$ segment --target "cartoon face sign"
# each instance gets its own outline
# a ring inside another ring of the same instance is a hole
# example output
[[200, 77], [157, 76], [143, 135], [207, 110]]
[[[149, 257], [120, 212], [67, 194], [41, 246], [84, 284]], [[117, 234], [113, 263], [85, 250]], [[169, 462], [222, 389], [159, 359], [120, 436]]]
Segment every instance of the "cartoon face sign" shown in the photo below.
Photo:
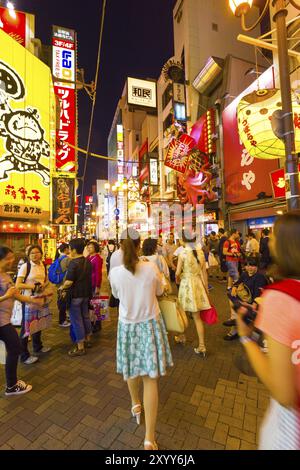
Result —
[[38, 111], [31, 108], [12, 110], [9, 103], [11, 100], [16, 101], [24, 99], [26, 92], [23, 82], [16, 71], [0, 60], [0, 139], [2, 138], [7, 153], [0, 158], [0, 181], [5, 180], [9, 178], [9, 173], [14, 172], [20, 173], [33, 172], [41, 176], [44, 185], [49, 187], [50, 181], [49, 169], [40, 162], [42, 157], [50, 158], [50, 147], [48, 143], [44, 138], [44, 131], [41, 126]]
[[27, 141], [40, 141], [43, 137], [44, 132], [41, 127], [36, 117], [34, 117], [38, 114], [34, 111], [32, 113], [25, 111], [18, 111], [7, 115], [4, 119], [7, 131], [9, 132], [11, 136], [20, 139]]

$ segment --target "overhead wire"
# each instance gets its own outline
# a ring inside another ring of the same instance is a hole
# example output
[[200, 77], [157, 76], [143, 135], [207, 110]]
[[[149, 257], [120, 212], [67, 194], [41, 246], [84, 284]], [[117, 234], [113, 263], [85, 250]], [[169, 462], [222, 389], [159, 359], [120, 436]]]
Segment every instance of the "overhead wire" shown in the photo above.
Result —
[[106, 0], [103, 0], [102, 6], [102, 10], [100, 26], [99, 40], [98, 49], [96, 70], [94, 84], [95, 82], [95, 87], [93, 96], [93, 100], [90, 120], [88, 138], [86, 153], [86, 157], [84, 165], [84, 169], [82, 178], [82, 182], [81, 203], [82, 203], [84, 195], [85, 184], [85, 180], [87, 169], [88, 159], [90, 155], [91, 138], [92, 136], [94, 118], [96, 102], [97, 94], [97, 89], [99, 77], [100, 62], [101, 58], [102, 42], [103, 38], [104, 26], [106, 7]]

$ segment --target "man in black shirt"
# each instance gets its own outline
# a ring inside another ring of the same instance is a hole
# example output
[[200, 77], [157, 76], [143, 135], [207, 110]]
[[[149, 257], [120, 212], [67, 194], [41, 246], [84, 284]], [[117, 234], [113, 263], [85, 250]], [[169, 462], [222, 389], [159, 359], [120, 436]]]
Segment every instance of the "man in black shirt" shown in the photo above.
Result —
[[72, 331], [75, 338], [76, 346], [68, 352], [71, 357], [77, 356], [81, 356], [85, 354], [85, 346], [90, 347], [91, 345], [92, 327], [89, 314], [89, 302], [93, 295], [92, 286], [92, 264], [83, 255], [85, 244], [84, 239], [75, 239], [70, 242], [71, 256], [71, 260], [67, 272], [64, 284], [60, 289], [63, 291], [68, 291], [70, 302], [70, 318]]
[[272, 261], [270, 253], [269, 244], [270, 240], [269, 236], [270, 232], [269, 229], [264, 229], [262, 232], [262, 237], [260, 241], [260, 253], [261, 257], [260, 262], [260, 269], [265, 270], [271, 265]]
[[220, 227], [219, 232], [219, 239], [218, 254], [220, 262], [220, 268], [221, 274], [220, 279], [226, 282], [227, 278], [226, 272], [227, 274], [228, 270], [226, 262], [226, 257], [223, 253], [224, 244], [227, 240], [228, 238], [224, 229]]

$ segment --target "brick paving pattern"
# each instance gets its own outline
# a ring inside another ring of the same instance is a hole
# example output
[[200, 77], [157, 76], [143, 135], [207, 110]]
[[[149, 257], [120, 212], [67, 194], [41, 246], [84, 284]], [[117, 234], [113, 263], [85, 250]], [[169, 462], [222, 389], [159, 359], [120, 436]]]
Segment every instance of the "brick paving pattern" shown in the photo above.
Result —
[[[138, 427], [130, 415], [130, 402], [127, 387], [122, 378], [115, 373], [116, 312], [112, 309], [110, 321], [104, 322], [102, 331], [94, 337], [94, 345], [84, 357], [70, 358], [67, 354], [70, 347], [69, 331], [57, 327], [57, 313], [54, 317], [53, 328], [43, 333], [44, 343], [53, 347], [51, 353], [42, 357], [37, 364], [30, 366], [19, 365], [19, 377], [33, 384], [33, 391], [24, 396], [5, 398], [4, 393], [4, 371], [1, 365], [0, 384], [0, 450], [42, 449], [53, 450], [99, 450], [103, 449], [122, 450], [133, 450], [142, 448], [144, 435], [144, 424]], [[175, 365], [167, 376], [160, 380], [160, 403], [157, 430], [157, 439], [160, 450], [253, 450], [257, 449], [258, 431], [263, 415], [268, 404], [268, 393], [255, 377], [241, 374], [235, 364], [243, 352], [239, 342], [225, 343], [222, 338], [227, 331], [222, 325], [222, 321], [229, 318], [224, 286], [214, 283], [212, 298], [219, 312], [220, 324], [207, 329], [208, 357], [204, 360], [195, 355], [192, 348], [197, 346], [192, 321], [187, 332], [187, 342], [185, 346], [175, 345], [171, 334], [170, 339]]]

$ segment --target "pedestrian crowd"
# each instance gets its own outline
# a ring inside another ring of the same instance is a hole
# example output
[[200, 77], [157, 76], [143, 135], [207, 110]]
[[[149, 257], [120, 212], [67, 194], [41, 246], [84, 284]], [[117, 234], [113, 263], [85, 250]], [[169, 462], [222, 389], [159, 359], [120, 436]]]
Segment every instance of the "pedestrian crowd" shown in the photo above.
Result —
[[[38, 362], [39, 355], [49, 353], [51, 348], [43, 344], [42, 333], [51, 323], [50, 305], [56, 286], [59, 327], [69, 328], [73, 344], [68, 354], [71, 358], [85, 355], [93, 345], [93, 335], [101, 331], [101, 318], [92, 313], [95, 300], [101, 298], [102, 272], [105, 264], [111, 289], [110, 307], [118, 309], [118, 325], [116, 347], [116, 368], [127, 383], [131, 401], [131, 414], [139, 425], [143, 413], [145, 418], [144, 450], [157, 450], [156, 425], [159, 402], [158, 381], [173, 365], [170, 343], [173, 334], [175, 344], [186, 344], [185, 332], [189, 318], [193, 320], [197, 342], [193, 352], [203, 360], [209, 353], [205, 340], [206, 326], [217, 323], [217, 313], [211, 301], [212, 279], [226, 285], [230, 317], [223, 325], [231, 329], [223, 340], [230, 341], [240, 338], [251, 366], [271, 393], [271, 404], [262, 428], [260, 443], [260, 449], [300, 449], [300, 363], [299, 356], [300, 336], [299, 295], [300, 269], [300, 212], [293, 212], [278, 218], [271, 235], [269, 228], [262, 230], [260, 241], [255, 233], [249, 232], [245, 238], [235, 229], [212, 232], [198, 244], [191, 233], [185, 233], [176, 242], [174, 232], [164, 241], [162, 235], [158, 239], [146, 238], [142, 240], [138, 232], [129, 227], [122, 233], [119, 247], [114, 240], [108, 240], [101, 254], [101, 245], [95, 240], [74, 239], [59, 246], [56, 259], [48, 270], [44, 264], [40, 245], [27, 246], [24, 258], [20, 260], [14, 282], [8, 274], [14, 262], [14, 254], [9, 248], [0, 246], [0, 338], [6, 346], [6, 396], [28, 393], [33, 387], [17, 378], [18, 358], [27, 366]], [[20, 337], [11, 322], [13, 313], [18, 307], [21, 312]], [[33, 352], [29, 352], [29, 339], [31, 339]]]

